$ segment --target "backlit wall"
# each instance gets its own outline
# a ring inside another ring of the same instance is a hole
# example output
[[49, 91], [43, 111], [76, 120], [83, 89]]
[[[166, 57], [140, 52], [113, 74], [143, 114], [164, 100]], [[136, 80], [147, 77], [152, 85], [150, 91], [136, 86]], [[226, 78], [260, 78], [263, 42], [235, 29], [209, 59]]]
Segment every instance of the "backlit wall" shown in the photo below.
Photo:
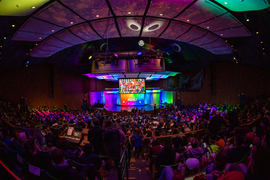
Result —
[[145, 105], [145, 94], [120, 94], [121, 101], [121, 105]]

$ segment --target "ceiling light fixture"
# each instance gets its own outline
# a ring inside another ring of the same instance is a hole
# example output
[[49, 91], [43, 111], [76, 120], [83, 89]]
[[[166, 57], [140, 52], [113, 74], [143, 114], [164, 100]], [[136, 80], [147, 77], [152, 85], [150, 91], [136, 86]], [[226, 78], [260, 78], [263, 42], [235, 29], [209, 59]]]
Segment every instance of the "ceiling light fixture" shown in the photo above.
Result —
[[70, 24], [73, 24], [73, 22], [70, 22]]
[[209, 27], [206, 28], [209, 29]]
[[37, 7], [33, 6], [32, 5], [32, 9], [35, 9]]
[[54, 30], [51, 31], [54, 32]]
[[128, 12], [128, 14], [131, 14], [131, 12]]
[[224, 4], [229, 4], [226, 2], [224, 2]]
[[3, 38], [6, 39], [6, 37]]
[[246, 19], [247, 22], [249, 22], [249, 19]]
[[160, 16], [163, 16], [163, 14], [160, 14]]
[[12, 25], [12, 27], [15, 27], [15, 25]]
[[191, 20], [186, 20], [189, 22]]
[[99, 17], [99, 15], [96, 15], [96, 17]]

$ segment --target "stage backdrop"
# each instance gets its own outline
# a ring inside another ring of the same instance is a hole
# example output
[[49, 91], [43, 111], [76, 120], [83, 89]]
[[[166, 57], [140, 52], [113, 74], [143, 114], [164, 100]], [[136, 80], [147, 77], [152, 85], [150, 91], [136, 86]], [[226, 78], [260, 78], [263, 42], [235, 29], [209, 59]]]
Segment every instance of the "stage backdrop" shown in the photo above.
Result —
[[160, 104], [160, 103], [162, 99], [162, 103], [175, 104], [175, 102], [176, 92], [170, 91], [164, 91], [159, 89], [155, 89], [153, 90], [146, 90], [146, 94], [119, 94], [118, 91], [113, 91], [95, 92], [91, 92], [89, 93], [90, 105], [92, 106], [99, 101], [100, 104], [104, 104], [105, 106], [124, 105], [149, 105]]

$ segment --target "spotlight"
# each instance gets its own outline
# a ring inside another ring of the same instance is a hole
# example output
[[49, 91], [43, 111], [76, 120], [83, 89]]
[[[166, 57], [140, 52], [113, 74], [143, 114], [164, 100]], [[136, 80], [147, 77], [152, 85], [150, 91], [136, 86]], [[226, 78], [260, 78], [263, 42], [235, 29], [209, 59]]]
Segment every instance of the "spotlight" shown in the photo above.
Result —
[[142, 52], [138, 52], [137, 54], [138, 56], [142, 55]]
[[118, 54], [115, 53], [114, 56], [117, 57], [118, 57]]
[[90, 55], [88, 59], [90, 59], [88, 60], [92, 59], [92, 55]]
[[139, 46], [144, 46], [144, 44], [145, 44], [143, 40], [140, 40], [138, 43]]

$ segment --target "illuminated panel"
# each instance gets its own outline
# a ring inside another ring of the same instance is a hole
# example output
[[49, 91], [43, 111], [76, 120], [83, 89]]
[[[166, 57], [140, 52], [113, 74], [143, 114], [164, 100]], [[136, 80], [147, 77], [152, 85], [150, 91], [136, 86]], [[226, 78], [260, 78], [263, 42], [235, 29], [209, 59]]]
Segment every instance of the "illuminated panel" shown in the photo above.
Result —
[[166, 39], [175, 39], [187, 31], [191, 26], [191, 25], [175, 21], [172, 21], [169, 26], [166, 30], [160, 37]]
[[188, 42], [203, 36], [208, 32], [204, 30], [197, 27], [192, 27], [189, 31], [178, 38], [177, 40], [185, 42]]
[[269, 2], [265, 0], [231, 0], [214, 0], [219, 3], [225, 7], [232, 11], [239, 11], [237, 12], [246, 11], [252, 11], [261, 10], [270, 7]]
[[161, 98], [163, 103], [167, 102], [169, 104], [173, 104], [174, 96], [174, 92], [172, 91], [162, 91], [161, 94], [160, 100]]
[[169, 0], [163, 1], [165, 0], [152, 0], [150, 6], [148, 10], [147, 15], [161, 17], [172, 18], [174, 17], [190, 4], [194, 0], [180, 0], [182, 1]]
[[32, 18], [29, 18], [20, 28], [19, 30], [24, 31], [32, 32], [37, 33], [47, 34], [48, 35], [58, 31], [62, 29], [63, 28], [43, 21]]
[[75, 26], [70, 28], [71, 31], [75, 34], [83, 39], [87, 40], [88, 41], [92, 41], [100, 39], [102, 39], [93, 31], [88, 22], [78, 25]]
[[243, 26], [244, 27], [234, 28], [229, 29], [225, 30], [213, 32], [216, 34], [220, 36], [225, 38], [238, 37], [247, 36], [251, 36], [251, 34], [247, 29], [247, 28]]
[[104, 94], [103, 92], [89, 92], [90, 100], [90, 105], [93, 106], [94, 104], [99, 102], [99, 104], [103, 104], [105, 103], [105, 99]]
[[57, 2], [54, 2], [52, 3], [34, 15], [34, 17], [45, 20], [54, 24], [66, 27], [83, 22], [84, 20], [82, 19], [78, 16], [73, 13], [68, 9], [63, 6]]
[[123, 17], [121, 18], [117, 18], [117, 20], [122, 37], [132, 37], [136, 36], [138, 37], [140, 33], [142, 22], [142, 18], [140, 17]]
[[1, 2], [0, 0], [1, 5], [0, 6], [0, 15], [3, 16], [25, 16], [30, 14], [40, 7], [44, 4], [48, 2], [50, 0], [2, 0]]
[[53, 35], [56, 37], [61, 40], [75, 45], [76, 44], [84, 43], [85, 41], [79, 38], [73, 34], [67, 29], [63, 30]]
[[49, 45], [58, 47], [62, 48], [66, 48], [72, 46], [72, 45], [59, 40], [53, 36], [50, 37], [43, 41], [45, 42], [45, 43]]
[[122, 105], [142, 105], [146, 104], [144, 102], [145, 94], [120, 94], [121, 104]]
[[216, 31], [227, 28], [235, 27], [243, 25], [242, 23], [237, 20], [234, 16], [229, 13], [226, 14], [218, 17], [204, 23], [197, 25], [203, 28], [207, 29], [211, 31]]
[[145, 13], [146, 5], [147, 7], [148, 0], [113, 0], [109, 0], [113, 10], [115, 14], [115, 15], [120, 16], [127, 16], [142, 15]]
[[12, 39], [12, 40], [21, 41], [40, 41], [40, 38], [43, 39], [47, 37], [47, 35], [36, 34], [34, 33], [25, 32], [17, 31], [14, 35]]
[[143, 26], [142, 36], [145, 37], [145, 36], [150, 37], [148, 36], [153, 37], [157, 37], [163, 32], [167, 25], [169, 21], [170, 20], [166, 20], [157, 18], [152, 18], [146, 17], [145, 19], [144, 28]]
[[120, 98], [120, 95], [119, 96], [118, 91], [104, 91], [105, 101], [105, 106], [113, 106], [117, 104], [119, 104], [119, 102], [118, 98]]
[[[115, 26], [114, 19], [112, 18], [108, 18], [106, 19], [98, 20], [91, 22], [92, 25], [95, 30], [104, 38], [112, 38], [119, 37], [119, 35]], [[108, 32], [105, 31], [108, 30]], [[108, 33], [108, 37], [107, 35]]]
[[226, 42], [222, 39], [220, 37], [220, 39], [214, 42], [203, 45], [201, 45], [202, 48], [209, 49], [217, 47], [225, 46], [226, 44]]
[[145, 104], [151, 105], [158, 104], [159, 104], [160, 98], [160, 92], [162, 91], [158, 90], [147, 90], [146, 94], [145, 95]]
[[176, 17], [176, 19], [182, 21], [187, 22], [193, 24], [198, 24], [208, 20], [224, 13], [226, 12], [228, 12], [219, 6], [213, 3], [208, 0], [199, 0], [195, 3], [180, 15], [181, 16]]
[[188, 43], [193, 44], [199, 46], [203, 44], [216, 41], [216, 40], [220, 38], [214, 34], [213, 34], [209, 32], [209, 33], [202, 37], [198, 39], [194, 40]]
[[[67, 0], [61, 0], [62, 2], [71, 8], [71, 9], [82, 17], [88, 20], [91, 20], [101, 18], [108, 17], [108, 15], [109, 9], [105, 0], [85, 0], [81, 1]], [[112, 16], [110, 12], [109, 16]]]

